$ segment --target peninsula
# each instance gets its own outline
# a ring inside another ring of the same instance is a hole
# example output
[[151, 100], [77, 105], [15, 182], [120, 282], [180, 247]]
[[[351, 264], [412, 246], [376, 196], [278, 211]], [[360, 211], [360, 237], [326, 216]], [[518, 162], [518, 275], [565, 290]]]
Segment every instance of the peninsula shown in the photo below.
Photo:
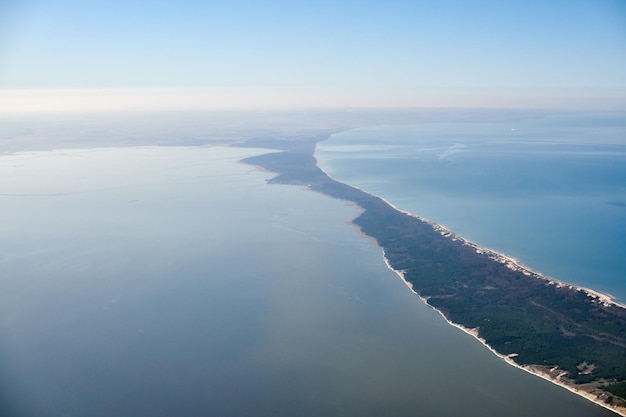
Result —
[[271, 148], [278, 151], [242, 160], [243, 162], [278, 174], [269, 183], [300, 185], [332, 197], [352, 202], [362, 208], [362, 213], [352, 221], [363, 233], [374, 238], [383, 251], [386, 262], [422, 300], [437, 310], [452, 324], [475, 336], [507, 362], [558, 384], [626, 417], [626, 309], [606, 296], [543, 276], [521, 265], [507, 256], [479, 246], [430, 221], [402, 211], [380, 198], [331, 178], [318, 167], [314, 152], [316, 143], [329, 137], [329, 132], [301, 134], [297, 139], [283, 138], [258, 138], [239, 143], [235, 146]]

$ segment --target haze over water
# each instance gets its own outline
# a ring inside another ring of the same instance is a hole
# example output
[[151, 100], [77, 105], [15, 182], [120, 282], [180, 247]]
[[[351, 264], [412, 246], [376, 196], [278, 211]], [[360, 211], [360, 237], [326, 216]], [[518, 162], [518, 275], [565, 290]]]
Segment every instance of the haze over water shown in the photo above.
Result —
[[554, 385], [505, 364], [474, 339], [452, 327], [418, 299], [382, 261], [380, 249], [347, 222], [358, 213], [355, 208], [298, 187], [264, 184], [269, 175], [235, 162], [256, 151], [218, 147], [143, 147], [22, 153], [0, 157], [2, 217], [0, 308], [0, 388], [3, 415], [154, 416], [186, 415], [270, 416], [405, 416], [426, 415], [449, 416], [608, 416], [613, 414]]
[[602, 113], [547, 114], [543, 116], [508, 122], [438, 123], [364, 128], [338, 133], [319, 145], [316, 154], [321, 167], [336, 179], [382, 197], [402, 209], [444, 225], [454, 232], [479, 244], [513, 256], [529, 267], [560, 280], [614, 295], [621, 302], [626, 301], [626, 114], [617, 112]]
[[[626, 2], [613, 0], [575, 1], [279, 1], [25, 0], [0, 3], [0, 416], [412, 416], [588, 416], [612, 414], [549, 383], [508, 366], [419, 301], [383, 263], [380, 250], [347, 223], [358, 210], [300, 188], [264, 184], [269, 175], [235, 162], [257, 151], [195, 146], [260, 138], [271, 141], [301, 139], [350, 126], [392, 123], [406, 117], [428, 118], [429, 110], [490, 109], [626, 109]], [[624, 211], [623, 160], [624, 118], [614, 120], [615, 135], [602, 160], [580, 156], [530, 158], [529, 152], [561, 146], [538, 146], [535, 124], [507, 125], [492, 136], [484, 125], [429, 126], [429, 139], [409, 128], [379, 128], [341, 133], [326, 144], [353, 136], [364, 148], [348, 144], [353, 157], [333, 155], [324, 168], [415, 213], [443, 223], [464, 236], [517, 257], [538, 270], [626, 298], [623, 285]], [[545, 180], [562, 171], [584, 187], [555, 191]], [[493, 138], [531, 140], [513, 145], [520, 157], [510, 158], [510, 145], [481, 142]], [[520, 188], [510, 170], [524, 172], [531, 183]], [[577, 169], [576, 158], [590, 162], [590, 169]], [[415, 132], [428, 146], [415, 145]], [[532, 168], [526, 163], [549, 160]]]

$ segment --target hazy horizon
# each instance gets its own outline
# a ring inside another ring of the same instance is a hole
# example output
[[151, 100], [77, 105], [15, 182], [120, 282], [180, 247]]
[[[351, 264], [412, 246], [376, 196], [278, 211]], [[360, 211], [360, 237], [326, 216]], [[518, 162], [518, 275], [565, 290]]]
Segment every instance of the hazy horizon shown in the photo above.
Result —
[[95, 2], [19, 0], [0, 3], [0, 113], [47, 111], [134, 109], [210, 109], [383, 108], [559, 108], [626, 109], [626, 4], [619, 1], [494, 2], [485, 0], [472, 2], [448, 1], [334, 2], [204, 2], [189, 0], [174, 3], [109, 1], [106, 5]]
[[[621, 277], [626, 244], [626, 0], [0, 0], [0, 416], [609, 416], [614, 414], [558, 386], [509, 365], [494, 353], [579, 379], [626, 380], [618, 328], [625, 321], [584, 295], [541, 285], [380, 202], [379, 198], [565, 282], [626, 296]], [[331, 162], [316, 158], [316, 145], [336, 141], [336, 182], [322, 174]], [[421, 278], [438, 288], [421, 300], [405, 284], [418, 291]], [[492, 351], [451, 322], [474, 329]], [[541, 286], [535, 298], [517, 282]], [[581, 305], [594, 317], [580, 324]], [[586, 356], [601, 343], [615, 346]], [[470, 322], [447, 313], [467, 311]]]

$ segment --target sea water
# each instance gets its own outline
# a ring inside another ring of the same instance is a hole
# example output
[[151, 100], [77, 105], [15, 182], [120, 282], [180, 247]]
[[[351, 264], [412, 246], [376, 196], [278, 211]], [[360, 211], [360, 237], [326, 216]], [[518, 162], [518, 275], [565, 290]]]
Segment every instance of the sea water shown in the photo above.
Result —
[[520, 120], [491, 122], [425, 123], [410, 125], [361, 128], [338, 133], [319, 145], [316, 155], [322, 168], [336, 179], [382, 197], [402, 209], [444, 225], [454, 232], [479, 244], [512, 256], [530, 268], [559, 280], [611, 294], [621, 302], [626, 301], [626, 113], [599, 113], [549, 114]]
[[19, 153], [0, 157], [0, 372], [0, 409], [2, 416], [382, 416], [608, 416], [612, 413], [559, 387], [510, 366], [423, 304], [382, 261], [381, 250], [348, 222], [358, 212], [356, 208], [299, 187], [265, 184], [270, 176], [236, 161], [259, 151], [217, 147], [142, 147]]

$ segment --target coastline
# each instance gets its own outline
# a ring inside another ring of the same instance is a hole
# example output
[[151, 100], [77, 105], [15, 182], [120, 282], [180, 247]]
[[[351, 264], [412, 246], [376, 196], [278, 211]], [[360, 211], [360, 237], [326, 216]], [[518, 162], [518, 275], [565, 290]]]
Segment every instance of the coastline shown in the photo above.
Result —
[[[468, 239], [453, 232], [444, 225], [435, 222], [400, 208], [381, 196], [375, 196], [368, 192], [351, 184], [350, 186], [370, 196], [379, 198], [396, 211], [403, 214], [414, 218], [430, 225], [444, 237], [460, 241], [464, 244], [474, 249], [479, 253], [484, 253], [492, 259], [505, 265], [511, 270], [520, 271], [528, 276], [548, 281], [550, 284], [562, 287], [568, 287], [583, 292], [607, 306], [612, 305], [626, 309], [626, 305], [619, 302], [610, 294], [604, 293], [585, 287], [564, 282], [534, 270], [514, 258], [496, 250], [478, 244]], [[334, 178], [323, 168], [318, 163], [318, 168], [333, 181], [341, 182]], [[384, 260], [391, 269], [387, 260]]]
[[[489, 351], [509, 365], [552, 383], [584, 398], [604, 408], [626, 417], [626, 407], [612, 407], [598, 398], [599, 392], [595, 393], [575, 388], [572, 383], [568, 384], [558, 379], [554, 378], [549, 374], [535, 366], [529, 365], [520, 365], [513, 360], [511, 355], [504, 355], [498, 352], [483, 339], [479, 336], [478, 329], [470, 329], [452, 321], [446, 317], [444, 313], [429, 303], [427, 298], [418, 293], [410, 282], [406, 280], [404, 271], [394, 269], [389, 262], [384, 249], [380, 246], [375, 238], [363, 232], [359, 226], [352, 221], [351, 223], [356, 227], [361, 235], [372, 238], [377, 246], [381, 249], [383, 260], [387, 267], [397, 275], [404, 283], [422, 302], [435, 311], [450, 325], [473, 337], [486, 347]], [[495, 250], [481, 246], [465, 238], [454, 233], [444, 226], [399, 208], [384, 198], [376, 196], [396, 211], [424, 222], [428, 224], [447, 238], [460, 241], [464, 244], [473, 248], [479, 253], [487, 254], [493, 260], [504, 264], [510, 269], [520, 271], [526, 275], [538, 279], [546, 280], [552, 285], [567, 287], [581, 291], [594, 298], [606, 306], [611, 305], [626, 309], [626, 305], [616, 302], [610, 295], [601, 293], [588, 288], [573, 285], [548, 277], [525, 266], [516, 259]], [[336, 181], [328, 172], [318, 165], [319, 169], [330, 178]], [[367, 194], [371, 194], [355, 186], [351, 186]]]
[[[453, 240], [457, 240], [481, 253], [485, 254], [495, 261], [505, 264], [510, 270], [520, 271], [528, 276], [548, 281], [550, 284], [563, 287], [568, 287], [583, 292], [607, 306], [612, 305], [626, 309], [626, 305], [615, 300], [613, 296], [585, 287], [564, 282], [536, 271], [525, 265], [515, 258], [493, 249], [478, 244], [451, 231], [445, 226], [432, 221], [399, 208], [384, 198], [379, 197], [392, 208], [408, 216], [413, 217], [430, 225], [444, 236]], [[321, 168], [323, 172], [332, 177]]]
[[[305, 150], [288, 148], [277, 154], [250, 158], [244, 162], [279, 174], [267, 182], [305, 186], [309, 190], [319, 192], [327, 196], [348, 202], [364, 209], [350, 221], [358, 229], [359, 233], [373, 239], [383, 252], [383, 259], [389, 269], [395, 272], [420, 299], [436, 311], [451, 325], [474, 337], [495, 354], [510, 365], [547, 380], [615, 413], [626, 417], [626, 407], [619, 400], [617, 404], [608, 404], [600, 397], [609, 398], [609, 393], [597, 387], [606, 380], [593, 379], [592, 384], [575, 385], [575, 380], [569, 377], [565, 381], [562, 376], [569, 373], [555, 366], [551, 368], [543, 367], [532, 362], [528, 365], [519, 365], [514, 359], [518, 353], [502, 354], [479, 335], [479, 327], [469, 328], [448, 318], [445, 313], [430, 302], [430, 296], [426, 297], [419, 293], [405, 276], [405, 269], [392, 267], [392, 262], [402, 263], [398, 252], [395, 248], [395, 262], [390, 259], [386, 251], [386, 243], [380, 241], [379, 231], [370, 227], [374, 217], [379, 222], [384, 214], [398, 227], [398, 221], [402, 225], [412, 219], [431, 228], [431, 232], [451, 246], [470, 248], [464, 252], [471, 252], [473, 257], [487, 258], [490, 263], [532, 280], [540, 280], [546, 282], [545, 287], [551, 287], [560, 293], [582, 292], [590, 299], [589, 303], [600, 308], [614, 308], [626, 310], [626, 306], [617, 302], [610, 296], [587, 288], [571, 285], [543, 275], [523, 265], [515, 259], [497, 251], [483, 247], [452, 232], [443, 226], [395, 207], [392, 203], [358, 188], [340, 182], [334, 179], [318, 165], [313, 155], [314, 146]], [[407, 239], [406, 233], [402, 232], [403, 236], [397, 236], [393, 239]], [[387, 232], [394, 230], [394, 226], [388, 223]], [[361, 218], [370, 211], [368, 221]], [[556, 376], [549, 372], [558, 371]], [[370, 230], [363, 230], [366, 224]]]
[[478, 329], [470, 329], [451, 321], [439, 310], [435, 307], [429, 304], [428, 300], [415, 291], [411, 283], [405, 279], [403, 271], [395, 270], [390, 264], [385, 254], [384, 249], [381, 248], [383, 259], [388, 269], [397, 274], [403, 282], [410, 290], [414, 294], [426, 305], [435, 311], [450, 325], [473, 337], [489, 350], [493, 354], [504, 361], [509, 365], [535, 376], [541, 378], [584, 398], [604, 408], [614, 412], [622, 416], [626, 416], [626, 407], [612, 407], [597, 398], [597, 396], [590, 392], [576, 389], [572, 386], [562, 382], [554, 378], [549, 374], [531, 366], [525, 366], [517, 364], [512, 358], [513, 356], [501, 354], [494, 349], [482, 338], [478, 335]]
[[[446, 317], [444, 313], [428, 303], [428, 298], [424, 297], [415, 290], [410, 282], [406, 280], [404, 271], [394, 269], [389, 262], [384, 249], [377, 243], [376, 239], [363, 232], [359, 226], [352, 221], [353, 225], [358, 229], [360, 234], [373, 239], [382, 252], [384, 262], [389, 269], [398, 275], [405, 284], [422, 302], [435, 311], [450, 325], [473, 337], [486, 347], [492, 353], [507, 363], [507, 364], [550, 382], [622, 416], [626, 416], [626, 407], [611, 407], [603, 401], [597, 398], [597, 394], [576, 388], [572, 385], [554, 378], [549, 374], [535, 367], [521, 365], [515, 362], [510, 355], [504, 355], [498, 352], [478, 335], [478, 329], [470, 329], [452, 321]], [[541, 274], [521, 264], [518, 260], [498, 251], [481, 246], [465, 238], [454, 233], [444, 226], [399, 208], [384, 198], [376, 196], [396, 211], [429, 224], [443, 236], [453, 240], [458, 240], [480, 252], [487, 254], [491, 259], [506, 265], [509, 269], [521, 271], [526, 275], [538, 279], [546, 280], [552, 285], [568, 287], [581, 291], [594, 298], [606, 306], [611, 305], [626, 309], [626, 305], [616, 302], [610, 295], [601, 293], [588, 288], [572, 285]], [[328, 172], [318, 165], [319, 169], [330, 178], [336, 181]], [[371, 194], [355, 186], [351, 186], [367, 194]]]

